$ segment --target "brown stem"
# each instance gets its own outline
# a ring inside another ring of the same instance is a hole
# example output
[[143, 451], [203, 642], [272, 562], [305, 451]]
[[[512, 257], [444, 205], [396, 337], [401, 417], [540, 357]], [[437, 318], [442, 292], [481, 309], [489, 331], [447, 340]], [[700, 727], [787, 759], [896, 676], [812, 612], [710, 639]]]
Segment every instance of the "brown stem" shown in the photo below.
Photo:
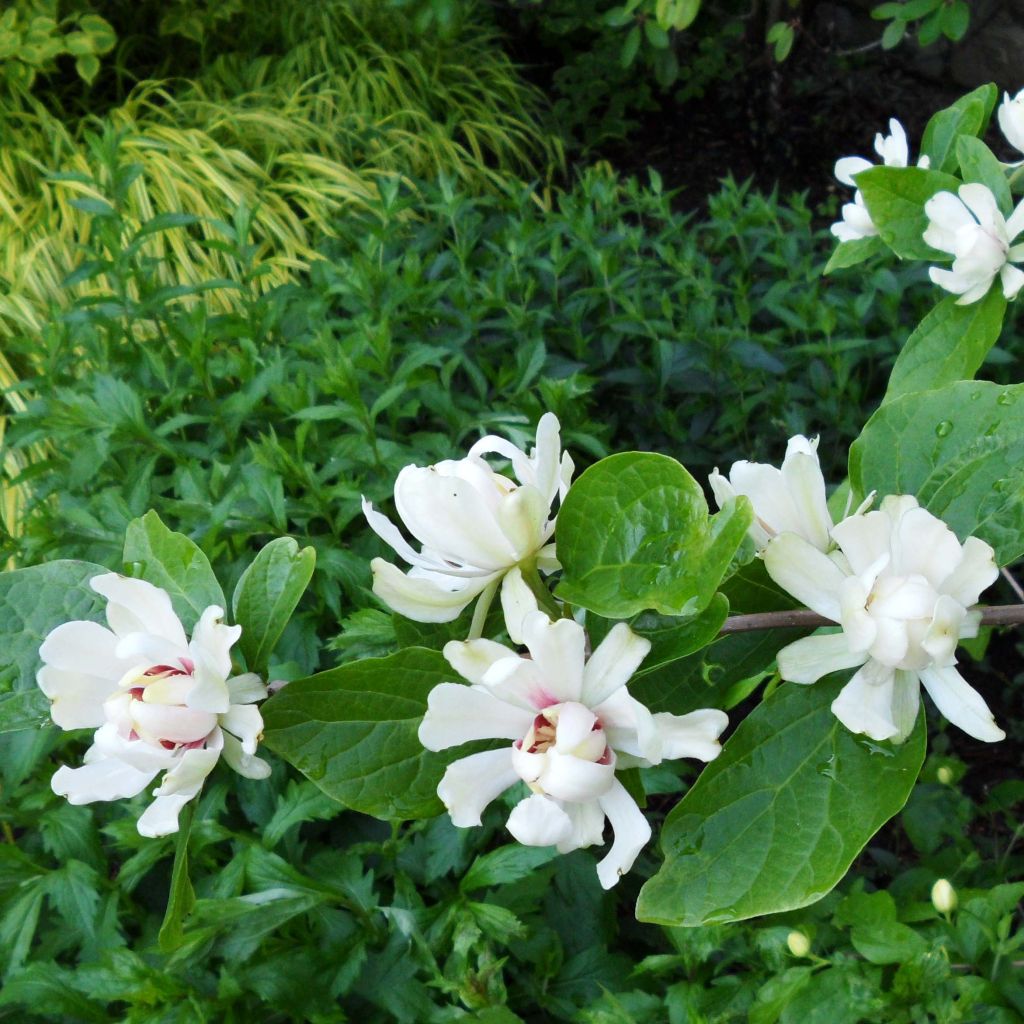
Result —
[[[836, 625], [834, 621], [807, 609], [770, 612], [731, 616], [726, 619], [719, 634], [728, 634], [776, 628], [816, 628], [821, 626]], [[982, 608], [981, 624], [989, 626], [1017, 625], [1024, 623], [1024, 604], [1017, 604]]]

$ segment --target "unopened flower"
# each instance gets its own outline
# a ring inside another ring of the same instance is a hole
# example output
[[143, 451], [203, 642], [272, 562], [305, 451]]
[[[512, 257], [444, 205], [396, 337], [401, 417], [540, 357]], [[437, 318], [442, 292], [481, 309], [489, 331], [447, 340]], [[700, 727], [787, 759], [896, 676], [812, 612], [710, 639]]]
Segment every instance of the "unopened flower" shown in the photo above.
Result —
[[809, 938], [802, 932], [794, 930], [789, 932], [787, 939], [787, 945], [791, 954], [796, 957], [801, 958], [807, 957], [810, 952], [811, 946]]
[[75, 805], [126, 798], [139, 794], [161, 772], [166, 772], [152, 802], [138, 820], [138, 831], [145, 836], [161, 836], [177, 831], [179, 810], [197, 794], [221, 755], [238, 773], [251, 778], [265, 778], [270, 767], [254, 753], [264, 725], [254, 702], [267, 696], [264, 685], [254, 673], [231, 677], [230, 649], [240, 636], [241, 628], [222, 624], [223, 611], [214, 605], [205, 609], [189, 641], [166, 592], [144, 581], [111, 574], [94, 577], [89, 585], [107, 600], [106, 615], [109, 628], [87, 620], [62, 623], [48, 634], [39, 651], [44, 664], [37, 674], [38, 685], [50, 699], [53, 722], [65, 729], [96, 728], [93, 742], [80, 768], [61, 767], [52, 778], [52, 789]]
[[825, 486], [817, 455], [818, 440], [797, 435], [789, 440], [781, 469], [765, 464], [740, 461], [733, 464], [727, 479], [715, 470], [708, 478], [719, 508], [738, 495], [746, 496], [752, 504], [755, 518], [749, 533], [760, 551], [774, 537], [784, 532], [795, 533], [823, 552], [828, 548], [832, 519], [827, 508]]
[[930, 224], [923, 234], [924, 241], [934, 248], [951, 254], [954, 258], [951, 269], [932, 267], [928, 271], [931, 280], [945, 290], [960, 296], [958, 304], [970, 304], [984, 297], [998, 275], [1005, 297], [1012, 300], [1024, 285], [1024, 271], [1012, 264], [1024, 260], [1024, 243], [1012, 244], [1024, 229], [1024, 202], [1019, 204], [1008, 220], [1004, 218], [990, 189], [980, 183], [967, 183], [959, 187], [958, 194], [939, 192], [927, 201], [924, 208]]
[[[474, 598], [502, 579], [515, 565], [535, 559], [542, 568], [555, 569], [554, 545], [548, 543], [554, 533], [553, 501], [566, 495], [574, 467], [569, 454], [561, 452], [558, 420], [549, 412], [539, 421], [535, 447], [528, 455], [505, 439], [488, 435], [474, 444], [465, 459], [444, 461], [429, 467], [407, 466], [398, 474], [394, 494], [396, 510], [407, 530], [422, 546], [418, 553], [390, 520], [364, 499], [362, 508], [371, 528], [413, 567], [406, 573], [379, 557], [372, 561], [374, 593], [397, 613], [420, 622], [446, 622], [455, 619]], [[494, 471], [482, 455], [493, 452], [509, 460], [518, 483]]]
[[971, 536], [962, 544], [945, 524], [919, 505], [913, 496], [889, 496], [878, 511], [852, 515], [831, 530], [839, 549], [826, 555], [795, 533], [780, 534], [765, 550], [765, 566], [775, 582], [813, 610], [842, 626], [841, 632], [804, 638], [780, 650], [777, 661], [783, 679], [810, 685], [828, 673], [851, 668], [858, 669], [832, 704], [832, 710], [847, 728], [877, 740], [903, 741], [913, 729], [919, 706], [919, 684], [923, 684], [942, 715], [978, 740], [995, 741], [1005, 738], [984, 701], [956, 670], [955, 650], [959, 639], [977, 635], [981, 613], [970, 609], [998, 574], [991, 546]]
[[721, 750], [717, 741], [728, 720], [723, 712], [706, 708], [686, 715], [654, 714], [629, 695], [626, 684], [651, 647], [621, 622], [613, 628], [587, 660], [583, 627], [568, 618], [552, 623], [542, 611], [529, 612], [520, 626], [529, 658], [487, 639], [448, 643], [443, 652], [452, 667], [473, 684], [441, 683], [432, 690], [418, 737], [429, 750], [441, 750], [479, 739], [507, 739], [511, 745], [459, 759], [449, 766], [437, 790], [456, 827], [479, 826], [483, 809], [507, 788], [522, 780], [533, 793], [516, 805], [507, 822], [510, 833], [524, 845], [557, 847], [563, 853], [602, 842], [606, 816], [614, 833], [613, 846], [597, 867], [601, 886], [609, 889], [630, 867], [652, 834], [648, 822], [615, 774], [617, 769], [657, 764], [666, 759], [689, 756], [711, 761]]
[[998, 120], [999, 126], [1008, 142], [1019, 151], [1024, 152], [1024, 90], [1020, 90], [1012, 99], [1009, 93], [1004, 92], [1004, 98], [998, 110]]
[[931, 890], [931, 900], [936, 910], [941, 914], [948, 914], [955, 910], [958, 902], [956, 891], [947, 879], [939, 878], [934, 884]]
[[[831, 232], [842, 242], [875, 236], [878, 232], [864, 203], [862, 193], [857, 190], [851, 203], [845, 204], [842, 209], [842, 220], [831, 225]], [[903, 169], [909, 165], [909, 149], [905, 131], [899, 121], [893, 118], [889, 123], [890, 135], [876, 134], [874, 146], [884, 165]], [[843, 184], [856, 188], [854, 176], [876, 165], [864, 158], [855, 156], [843, 158], [837, 161], [834, 172], [837, 179]], [[918, 167], [928, 168], [930, 161], [925, 154], [918, 159]]]

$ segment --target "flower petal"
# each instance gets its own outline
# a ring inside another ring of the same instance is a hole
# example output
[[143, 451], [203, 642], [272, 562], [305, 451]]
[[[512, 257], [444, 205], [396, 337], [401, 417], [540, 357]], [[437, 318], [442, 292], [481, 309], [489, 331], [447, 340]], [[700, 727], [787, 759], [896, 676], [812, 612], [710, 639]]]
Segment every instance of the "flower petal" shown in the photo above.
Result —
[[528, 614], [539, 610], [537, 599], [524, 579], [520, 569], [517, 565], [504, 576], [501, 587], [501, 602], [506, 629], [511, 640], [516, 644], [523, 644], [524, 640], [522, 631], [524, 619]]
[[897, 669], [894, 674], [894, 680], [892, 702], [892, 717], [897, 730], [891, 741], [901, 744], [908, 738], [916, 723], [920, 705], [920, 683], [916, 672]]
[[825, 675], [843, 669], [857, 667], [864, 663], [867, 657], [864, 651], [852, 651], [845, 633], [839, 632], [830, 634], [810, 636], [793, 642], [778, 652], [777, 661], [780, 674], [783, 679], [799, 684], [812, 684]]
[[477, 739], [518, 739], [523, 737], [532, 725], [535, 715], [531, 711], [508, 704], [482, 688], [453, 683], [440, 683], [431, 690], [428, 696], [428, 709], [418, 731], [419, 740], [428, 750], [437, 751]]
[[995, 742], [1005, 738], [1005, 733], [995, 724], [994, 717], [983, 699], [963, 678], [954, 666], [933, 666], [920, 671], [920, 679], [939, 711], [947, 720], [975, 738], [984, 742]]
[[494, 580], [496, 573], [473, 578], [443, 577], [439, 574], [412, 576], [380, 558], [371, 561], [374, 594], [396, 613], [419, 622], [443, 623], [452, 621]]
[[832, 713], [852, 732], [864, 734], [875, 740], [883, 740], [895, 737], [900, 730], [895, 722], [892, 708], [893, 698], [894, 670], [873, 660], [868, 660], [843, 688], [831, 706]]
[[968, 537], [963, 544], [961, 557], [956, 566], [939, 585], [940, 592], [950, 596], [966, 608], [976, 604], [982, 592], [994, 583], [1000, 573], [996, 565], [994, 551], [990, 545], [976, 537]]
[[628, 682], [651, 649], [651, 641], [635, 633], [624, 623], [617, 623], [603, 639], [584, 666], [581, 696], [583, 703], [592, 708], [604, 702], [617, 690]]
[[246, 778], [257, 780], [261, 780], [270, 776], [272, 770], [270, 764], [261, 758], [245, 752], [240, 741], [236, 737], [225, 731], [223, 735], [223, 743], [222, 756], [224, 761], [237, 773]]
[[789, 440], [786, 455], [781, 468], [781, 474], [794, 508], [798, 525], [798, 532], [818, 549], [824, 551], [830, 546], [829, 532], [832, 526], [832, 520], [827, 507], [825, 484], [816, 450], [805, 437], [799, 435]]
[[582, 848], [603, 843], [605, 815], [597, 799], [589, 801], [563, 804], [563, 809], [571, 821], [572, 831], [568, 837], [557, 844], [558, 851], [564, 854]]
[[499, 750], [485, 751], [455, 761], [449, 765], [438, 787], [438, 796], [444, 804], [454, 825], [458, 827], [480, 826], [482, 812], [495, 798], [520, 780], [512, 765], [512, 750], [508, 747]]
[[673, 759], [684, 757], [693, 757], [707, 762], [715, 759], [722, 750], [718, 739], [728, 724], [728, 717], [723, 711], [716, 709], [699, 709], [683, 715], [676, 715], [665, 712], [654, 713], [653, 721], [661, 742], [663, 759]]
[[187, 750], [183, 753], [175, 766], [165, 774], [160, 787], [154, 791], [155, 799], [139, 818], [137, 828], [141, 835], [153, 838], [174, 833], [179, 827], [178, 819], [182, 807], [200, 792], [207, 777], [218, 761], [222, 746], [222, 738], [218, 732], [206, 748]]
[[77, 768], [60, 767], [51, 779], [51, 787], [54, 793], [67, 798], [71, 804], [81, 805], [99, 801], [109, 801], [133, 797], [142, 791], [156, 775], [158, 770], [143, 772], [112, 757], [93, 761]]
[[546, 753], [546, 763], [537, 783], [547, 794], [559, 800], [576, 801], [595, 799], [608, 790], [614, 780], [614, 760], [604, 765], [568, 754], [562, 754], [553, 746]]
[[520, 561], [534, 554], [543, 545], [546, 538], [545, 531], [550, 505], [535, 487], [525, 483], [503, 498], [498, 507], [497, 516], [501, 530], [512, 548], [515, 561]]
[[111, 629], [120, 636], [136, 633], [146, 633], [161, 637], [178, 648], [183, 649], [187, 644], [185, 631], [174, 610], [168, 593], [144, 580], [126, 577], [114, 572], [94, 577], [90, 581], [91, 588], [107, 599], [106, 617]]
[[61, 670], [111, 680], [111, 693], [116, 687], [117, 682], [134, 664], [133, 660], [119, 657], [117, 653], [118, 637], [112, 632], [101, 625], [88, 621], [76, 620], [59, 625], [45, 637], [39, 651], [42, 662]]
[[616, 780], [608, 791], [600, 797], [600, 806], [608, 818], [614, 832], [614, 841], [608, 853], [597, 865], [599, 881], [604, 889], [609, 889], [616, 884], [620, 877], [630, 870], [637, 856], [651, 838], [651, 828], [645, 817], [621, 783]]
[[527, 616], [523, 623], [524, 640], [548, 689], [561, 701], [579, 701], [582, 690], [586, 639], [583, 627], [571, 619], [563, 619], [552, 624], [545, 613], [538, 611]]
[[871, 162], [862, 157], [854, 156], [839, 159], [835, 164], [834, 175], [841, 183], [855, 188], [854, 176], [859, 173], [874, 166]]
[[214, 713], [222, 713], [228, 710], [230, 702], [226, 681], [232, 670], [230, 650], [241, 636], [242, 629], [239, 625], [229, 626], [223, 623], [224, 612], [219, 606], [211, 606], [205, 609], [194, 629], [189, 649], [194, 665], [193, 677], [196, 682], [185, 700], [189, 707]]
[[555, 800], [539, 794], [533, 794], [516, 805], [511, 813], [507, 822], [507, 828], [516, 840], [524, 845], [541, 847], [552, 846], [567, 843], [573, 835], [573, 822]]
[[444, 657], [456, 672], [471, 683], [482, 684], [487, 671], [497, 662], [506, 659], [519, 660], [518, 655], [512, 650], [493, 641], [481, 638], [473, 640], [448, 642], [443, 649]]
[[845, 576], [833, 561], [803, 538], [793, 533], [784, 533], [773, 539], [765, 549], [764, 560], [767, 571], [776, 583], [807, 606], [825, 617], [837, 622], [840, 618], [839, 592]]
[[233, 735], [241, 742], [242, 750], [248, 755], [253, 755], [262, 736], [264, 724], [260, 710], [252, 704], [231, 705], [227, 712], [219, 716], [219, 723], [222, 729]]
[[260, 676], [255, 673], [244, 673], [228, 679], [226, 683], [231, 704], [249, 704], [266, 699], [268, 691]]
[[63, 729], [98, 728], [106, 721], [103, 704], [116, 690], [117, 678], [101, 677], [56, 668], [50, 665], [45, 665], [37, 672], [36, 681], [41, 690], [51, 701], [50, 713], [54, 723]]

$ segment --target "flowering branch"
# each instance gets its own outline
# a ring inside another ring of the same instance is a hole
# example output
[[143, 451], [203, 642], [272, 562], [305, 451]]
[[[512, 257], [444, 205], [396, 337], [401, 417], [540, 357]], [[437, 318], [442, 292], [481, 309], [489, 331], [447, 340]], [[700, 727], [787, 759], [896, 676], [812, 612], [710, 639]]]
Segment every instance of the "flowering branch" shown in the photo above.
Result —
[[[816, 628], [821, 626], [838, 625], [835, 622], [813, 611], [805, 609], [769, 612], [731, 616], [726, 619], [720, 631], [720, 635], [777, 628]], [[982, 608], [981, 625], [1000, 626], [1024, 624], [1024, 604], [1007, 605]]]

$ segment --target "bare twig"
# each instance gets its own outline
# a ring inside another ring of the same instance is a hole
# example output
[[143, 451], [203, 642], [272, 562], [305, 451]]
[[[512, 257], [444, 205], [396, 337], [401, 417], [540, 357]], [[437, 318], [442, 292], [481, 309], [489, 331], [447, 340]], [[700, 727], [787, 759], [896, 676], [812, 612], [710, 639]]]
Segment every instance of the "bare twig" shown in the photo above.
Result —
[[[815, 612], [804, 609], [797, 610], [770, 612], [731, 616], [727, 618], [721, 629], [719, 634], [728, 634], [777, 628], [816, 628], [822, 626], [836, 625], [835, 622]], [[982, 608], [981, 625], [1000, 626], [1024, 624], [1024, 603], [1013, 605], [995, 606]]]
[[1024, 591], [1016, 579], [1010, 572], [1008, 568], [1004, 566], [1000, 572], [1007, 581], [1020, 601], [1024, 603]]

